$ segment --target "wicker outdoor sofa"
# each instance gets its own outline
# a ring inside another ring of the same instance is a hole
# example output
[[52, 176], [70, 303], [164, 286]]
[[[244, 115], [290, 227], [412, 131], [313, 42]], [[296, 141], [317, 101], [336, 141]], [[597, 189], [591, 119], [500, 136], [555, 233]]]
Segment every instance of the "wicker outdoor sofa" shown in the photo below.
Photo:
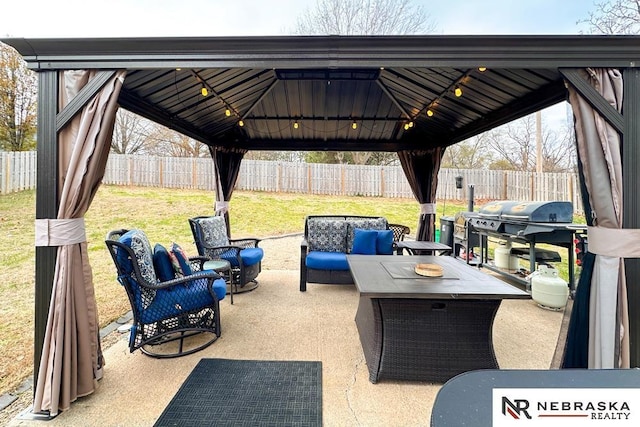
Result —
[[352, 253], [392, 255], [395, 238], [386, 218], [373, 216], [341, 215], [311, 215], [306, 217], [303, 239], [301, 243], [300, 276], [300, 291], [306, 291], [307, 283], [340, 284], [354, 284], [345, 255]]

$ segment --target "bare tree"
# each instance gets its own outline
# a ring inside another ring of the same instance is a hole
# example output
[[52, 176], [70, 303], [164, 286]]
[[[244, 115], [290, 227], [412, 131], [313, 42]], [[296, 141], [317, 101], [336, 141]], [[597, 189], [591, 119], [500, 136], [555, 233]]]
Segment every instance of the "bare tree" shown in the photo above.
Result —
[[35, 73], [28, 69], [26, 64], [19, 53], [6, 44], [0, 43], [0, 149], [12, 151], [22, 151], [34, 149], [36, 144], [35, 140], [37, 121], [37, 79]]
[[123, 109], [119, 109], [117, 113], [111, 145], [111, 151], [118, 154], [127, 154], [142, 153], [146, 152], [150, 145], [149, 137], [157, 126], [156, 124], [147, 120], [142, 117]]
[[442, 167], [446, 168], [465, 169], [477, 169], [486, 168], [493, 161], [493, 154], [490, 150], [489, 143], [489, 133], [483, 133], [472, 138], [450, 146], [446, 150], [442, 162]]
[[410, 0], [318, 0], [313, 9], [308, 9], [297, 20], [294, 33], [306, 35], [400, 35], [433, 33], [436, 28], [435, 24], [428, 16], [422, 7], [414, 5]]
[[[411, 0], [317, 0], [314, 8], [306, 10], [297, 20], [293, 33], [304, 35], [401, 35], [434, 33], [436, 26], [422, 7], [414, 5]], [[369, 152], [353, 152], [345, 163], [365, 164], [378, 160], [389, 162], [398, 159], [393, 152], [386, 156], [375, 156]], [[315, 159], [324, 156], [310, 156]]]
[[593, 34], [624, 34], [631, 35], [640, 33], [640, 0], [609, 0], [611, 1], [595, 2], [595, 11], [589, 13], [589, 18], [577, 22], [589, 24], [589, 32]]
[[157, 126], [153, 133], [149, 137], [149, 147], [147, 151], [151, 154], [178, 157], [206, 157], [210, 156], [207, 146], [189, 137], [162, 126]]
[[[496, 152], [497, 156], [489, 167], [493, 169], [505, 169], [523, 171], [536, 171], [536, 126], [535, 115], [530, 115], [498, 128], [494, 129], [486, 133], [489, 147]], [[562, 131], [549, 130], [547, 126], [542, 126], [542, 152], [544, 164], [543, 171], [548, 172], [557, 172], [571, 170], [575, 164], [575, 153], [571, 130], [568, 126]]]

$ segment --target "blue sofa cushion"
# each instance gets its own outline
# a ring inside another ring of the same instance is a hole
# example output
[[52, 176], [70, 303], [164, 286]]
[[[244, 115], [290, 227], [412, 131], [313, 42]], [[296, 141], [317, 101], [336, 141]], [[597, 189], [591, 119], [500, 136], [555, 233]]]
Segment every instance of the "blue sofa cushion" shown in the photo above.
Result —
[[153, 263], [156, 274], [159, 280], [163, 282], [174, 279], [175, 277], [175, 272], [170, 258], [169, 253], [165, 247], [159, 243], [154, 246], [153, 257]]
[[170, 254], [169, 254], [175, 273], [178, 277], [191, 275], [193, 272], [191, 267], [189, 263], [189, 259], [183, 249], [176, 243], [172, 243]]
[[386, 230], [388, 227], [388, 223], [385, 217], [380, 217], [377, 218], [350, 219], [346, 221], [348, 225], [347, 231], [346, 242], [346, 253], [351, 253], [353, 248], [353, 244], [355, 236], [355, 229], [376, 230]]
[[[260, 262], [263, 258], [264, 253], [262, 248], [243, 248], [239, 253], [244, 266], [251, 266], [256, 264]], [[220, 258], [224, 259], [230, 262], [231, 266], [236, 267], [240, 264], [239, 263], [236, 256], [235, 257], [236, 251], [234, 250], [230, 250], [221, 254]]]
[[381, 255], [393, 255], [393, 230], [377, 230], [376, 249], [376, 254]]
[[309, 247], [309, 251], [342, 252], [346, 252], [347, 221], [341, 220], [316, 219], [309, 219], [307, 225], [308, 234], [307, 237]]
[[349, 270], [349, 266], [347, 261], [346, 254], [342, 252], [310, 251], [306, 257], [306, 264], [307, 268], [322, 270]]
[[378, 230], [374, 230], [354, 229], [354, 240], [352, 249], [351, 253], [355, 254], [372, 255], [376, 255], [376, 246], [378, 235]]

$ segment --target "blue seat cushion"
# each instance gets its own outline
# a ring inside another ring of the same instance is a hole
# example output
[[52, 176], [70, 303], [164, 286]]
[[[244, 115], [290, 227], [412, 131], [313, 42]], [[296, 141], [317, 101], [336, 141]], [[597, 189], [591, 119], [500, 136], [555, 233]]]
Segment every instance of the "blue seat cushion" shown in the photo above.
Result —
[[[185, 312], [202, 309], [213, 304], [214, 300], [207, 288], [200, 283], [199, 285], [189, 286], [179, 286], [163, 289], [158, 289], [151, 305], [141, 311], [140, 316], [141, 322], [145, 324], [152, 323], [163, 319], [170, 318]], [[226, 282], [222, 279], [215, 279], [213, 288], [215, 293], [219, 300], [223, 298], [226, 293]], [[205, 281], [208, 279], [197, 279], [193, 281]]]
[[393, 230], [378, 230], [377, 232], [376, 249], [376, 253], [380, 255], [393, 255]]
[[378, 230], [372, 230], [360, 229], [356, 228], [354, 231], [354, 239], [352, 248], [351, 253], [355, 254], [372, 255], [376, 255], [376, 245], [378, 234]]
[[307, 268], [322, 270], [349, 270], [349, 267], [345, 253], [341, 252], [312, 251], [307, 254], [306, 263]]
[[[244, 266], [251, 266], [256, 264], [260, 262], [263, 258], [264, 253], [262, 248], [246, 248], [241, 250], [240, 251], [240, 256], [242, 260]], [[230, 262], [231, 266], [237, 267], [239, 264], [237, 259], [234, 255], [236, 251], [228, 251], [220, 255], [220, 258], [224, 259]]]
[[153, 263], [156, 274], [159, 280], [163, 282], [174, 279], [175, 277], [175, 272], [170, 259], [169, 253], [164, 246], [160, 244], [156, 244], [154, 247], [153, 258]]

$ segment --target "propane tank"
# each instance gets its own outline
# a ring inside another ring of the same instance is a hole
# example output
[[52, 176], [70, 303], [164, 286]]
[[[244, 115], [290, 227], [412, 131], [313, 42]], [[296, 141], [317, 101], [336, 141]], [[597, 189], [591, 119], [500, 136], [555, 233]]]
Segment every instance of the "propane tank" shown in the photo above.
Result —
[[495, 249], [494, 254], [494, 258], [496, 267], [503, 269], [512, 270], [517, 270], [519, 266], [517, 257], [511, 255], [511, 246], [510, 242], [505, 242], [507, 243], [502, 243]]
[[545, 265], [539, 265], [537, 270], [530, 277], [532, 299], [541, 306], [547, 308], [558, 309], [562, 308], [566, 305], [569, 293], [568, 283], [558, 277], [558, 271], [553, 267]]

